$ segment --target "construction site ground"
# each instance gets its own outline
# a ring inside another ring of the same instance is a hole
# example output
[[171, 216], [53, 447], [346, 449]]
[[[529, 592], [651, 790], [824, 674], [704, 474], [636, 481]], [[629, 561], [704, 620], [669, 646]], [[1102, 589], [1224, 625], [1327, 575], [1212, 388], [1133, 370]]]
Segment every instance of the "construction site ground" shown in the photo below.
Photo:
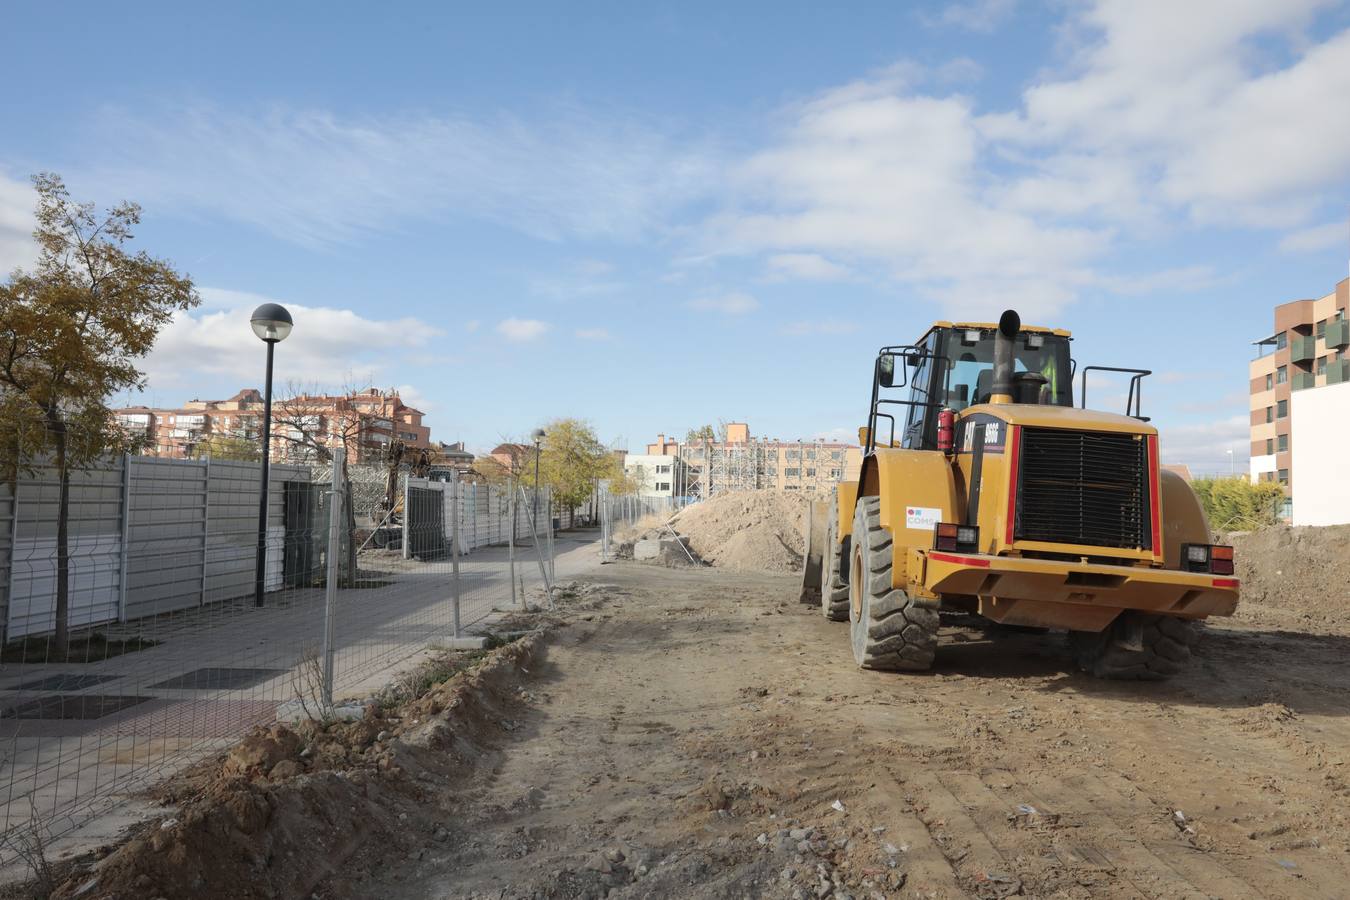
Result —
[[524, 697], [477, 773], [441, 797], [445, 829], [392, 848], [371, 848], [318, 891], [324, 897], [854, 897], [1339, 897], [1350, 883], [1349, 704], [1345, 688], [1350, 633], [1332, 628], [1308, 634], [1239, 621], [1210, 625], [1193, 669], [1172, 684], [1102, 682], [1075, 672], [1059, 636], [983, 629], [971, 621], [948, 623], [935, 672], [908, 676], [859, 671], [847, 653], [846, 628], [795, 602], [795, 577], [622, 564], [605, 566], [594, 577], [612, 585], [555, 632], [544, 663], [520, 675]]

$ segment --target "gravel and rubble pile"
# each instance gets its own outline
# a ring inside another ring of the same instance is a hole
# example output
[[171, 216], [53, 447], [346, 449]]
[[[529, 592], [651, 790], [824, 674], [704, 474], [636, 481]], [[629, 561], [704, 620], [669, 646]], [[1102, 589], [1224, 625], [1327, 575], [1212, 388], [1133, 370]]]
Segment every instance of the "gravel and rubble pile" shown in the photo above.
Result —
[[1242, 582], [1238, 616], [1254, 612], [1277, 612], [1307, 623], [1330, 625], [1350, 623], [1350, 525], [1322, 527], [1272, 527], [1253, 532], [1235, 532], [1226, 536], [1235, 548], [1237, 574]]

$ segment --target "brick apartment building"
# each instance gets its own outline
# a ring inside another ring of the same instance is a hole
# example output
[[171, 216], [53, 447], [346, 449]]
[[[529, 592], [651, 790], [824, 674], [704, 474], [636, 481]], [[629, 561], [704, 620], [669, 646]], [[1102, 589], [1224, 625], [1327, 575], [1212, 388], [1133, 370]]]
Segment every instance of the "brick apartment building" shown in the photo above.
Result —
[[1274, 333], [1255, 342], [1257, 357], [1250, 362], [1250, 476], [1253, 481], [1280, 481], [1290, 493], [1294, 482], [1292, 393], [1317, 387], [1350, 382], [1350, 279], [1342, 280], [1331, 293], [1319, 299], [1296, 300], [1274, 307]]
[[[423, 422], [424, 413], [403, 403], [397, 392], [373, 388], [344, 395], [301, 394], [272, 402], [272, 460], [305, 460], [313, 453], [292, 439], [306, 433], [327, 448], [340, 445], [345, 435], [350, 450], [355, 446], [354, 462], [377, 462], [393, 439], [401, 440], [410, 448], [434, 451], [429, 429]], [[252, 441], [260, 440], [264, 400], [257, 389], [246, 389], [225, 400], [191, 400], [181, 408], [126, 407], [115, 411], [120, 426], [145, 437], [145, 453], [172, 458], [190, 458], [202, 442], [214, 436]]]
[[856, 478], [861, 464], [862, 449], [854, 443], [753, 438], [748, 423], [728, 423], [724, 440], [707, 442], [680, 442], [663, 434], [646, 446], [646, 458], [670, 457], [679, 461], [669, 469], [673, 481], [669, 489], [676, 496], [702, 495], [710, 481], [713, 494], [728, 489], [763, 489], [824, 491], [843, 479]]

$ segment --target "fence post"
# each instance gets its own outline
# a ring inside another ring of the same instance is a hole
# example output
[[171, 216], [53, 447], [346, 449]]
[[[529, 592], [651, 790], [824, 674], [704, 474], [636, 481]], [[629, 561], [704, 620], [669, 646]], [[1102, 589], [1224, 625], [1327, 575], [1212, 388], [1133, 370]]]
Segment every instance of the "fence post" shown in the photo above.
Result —
[[410, 529], [411, 507], [409, 487], [409, 475], [406, 471], [402, 474], [403, 498], [403, 513], [401, 527], [402, 532], [401, 541], [402, 558], [406, 560], [411, 558], [410, 549]]
[[[127, 623], [127, 595], [131, 485], [131, 454], [123, 453], [120, 563], [119, 576], [119, 623]], [[10, 588], [8, 596], [13, 604], [13, 553], [17, 543], [18, 503], [18, 489], [16, 480], [13, 500], [14, 520], [14, 534], [11, 541], [10, 580]]]
[[461, 599], [459, 557], [459, 549], [461, 529], [460, 504], [460, 484], [457, 473], [449, 485], [451, 492], [451, 517], [454, 524], [454, 530], [451, 541], [452, 551], [452, 585], [454, 637], [458, 639], [461, 635]]
[[554, 507], [552, 491], [550, 486], [547, 496], [546, 519], [546, 541], [548, 553], [549, 579], [550, 585], [556, 582], [555, 555], [553, 524], [553, 511]]
[[[202, 573], [200, 587], [200, 606], [205, 606], [207, 602], [207, 574], [209, 547], [210, 468], [211, 460], [209, 454], [203, 456], [204, 467], [203, 474], [203, 520], [202, 543]], [[283, 580], [284, 578], [284, 537], [283, 539]], [[284, 521], [284, 504], [283, 506], [283, 523]]]
[[[550, 604], [551, 602], [551, 585], [543, 557], [543, 549], [540, 544], [537, 520], [532, 518], [533, 536], [533, 544], [535, 549], [541, 575], [545, 588], [546, 592], [549, 592]], [[525, 499], [523, 485], [520, 489], [520, 495], [521, 499]], [[534, 507], [527, 504], [527, 508], [533, 509]]]
[[325, 604], [322, 669], [322, 700], [325, 711], [333, 709], [334, 661], [334, 627], [335, 623], [338, 558], [341, 554], [341, 530], [343, 495], [341, 476], [345, 448], [339, 447], [334, 449], [330, 493], [325, 589]]
[[514, 527], [516, 511], [514, 492], [510, 497], [508, 503], [510, 526], [508, 534], [508, 554], [509, 576], [511, 584], [511, 599], [513, 607], [519, 605], [523, 607], [523, 597], [517, 597], [515, 557], [515, 542]]

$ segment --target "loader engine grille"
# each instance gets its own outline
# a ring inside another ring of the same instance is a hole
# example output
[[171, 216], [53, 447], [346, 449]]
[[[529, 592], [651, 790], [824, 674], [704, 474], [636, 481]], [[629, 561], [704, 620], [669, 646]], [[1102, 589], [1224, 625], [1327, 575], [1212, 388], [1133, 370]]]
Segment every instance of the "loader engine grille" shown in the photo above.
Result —
[[1138, 435], [1023, 427], [1014, 537], [1019, 539], [1101, 547], [1150, 549], [1148, 457], [1145, 438]]

